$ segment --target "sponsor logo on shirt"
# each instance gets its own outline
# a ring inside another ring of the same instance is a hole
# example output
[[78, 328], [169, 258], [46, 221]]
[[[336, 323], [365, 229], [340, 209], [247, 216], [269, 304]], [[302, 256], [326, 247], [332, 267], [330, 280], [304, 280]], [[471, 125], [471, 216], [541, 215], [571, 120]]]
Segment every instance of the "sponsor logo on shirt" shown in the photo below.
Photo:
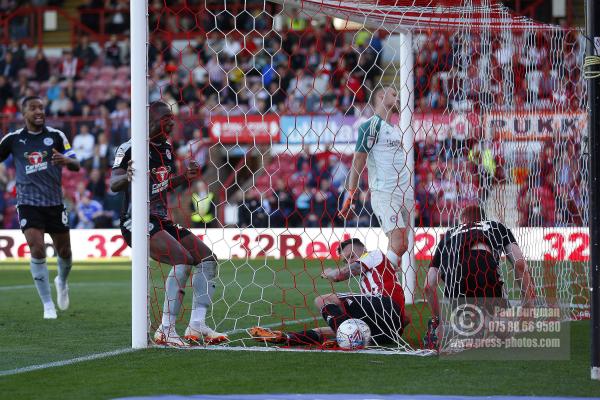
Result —
[[151, 172], [155, 175], [155, 180], [159, 183], [152, 184], [152, 195], [163, 191], [167, 189], [169, 181], [169, 176], [171, 171], [171, 167], [162, 166], [158, 168], [152, 168]]
[[46, 151], [38, 152], [30, 152], [32, 153], [26, 152], [24, 154], [24, 158], [28, 161], [29, 165], [26, 165], [25, 168], [26, 174], [30, 174], [44, 170], [46, 170], [48, 166], [48, 162], [43, 160], [49, 155]]

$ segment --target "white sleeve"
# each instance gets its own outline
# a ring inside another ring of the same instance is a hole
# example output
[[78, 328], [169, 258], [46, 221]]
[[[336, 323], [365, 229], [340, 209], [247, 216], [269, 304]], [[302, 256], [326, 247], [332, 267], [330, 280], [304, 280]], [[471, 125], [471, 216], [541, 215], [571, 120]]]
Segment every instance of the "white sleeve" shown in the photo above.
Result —
[[379, 250], [376, 250], [363, 254], [359, 260], [359, 262], [367, 269], [374, 269], [383, 262], [383, 253]]

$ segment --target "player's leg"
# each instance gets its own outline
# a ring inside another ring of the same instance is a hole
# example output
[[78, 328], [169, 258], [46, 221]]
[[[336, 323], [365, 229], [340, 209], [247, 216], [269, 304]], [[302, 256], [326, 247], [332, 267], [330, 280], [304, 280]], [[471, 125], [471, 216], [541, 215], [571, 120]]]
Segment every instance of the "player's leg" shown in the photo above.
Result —
[[[352, 295], [330, 293], [325, 295], [318, 296], [315, 300], [315, 305], [321, 312], [323, 318], [332, 331], [336, 332], [339, 325], [348, 319], [353, 318], [348, 313], [346, 309], [348, 305], [347, 300]], [[350, 300], [350, 305], [352, 304], [352, 300]]]
[[[187, 346], [187, 343], [180, 338], [175, 329], [176, 320], [180, 310], [185, 286], [191, 269], [189, 265], [192, 261], [192, 256], [176, 239], [163, 229], [163, 221], [151, 214], [148, 229], [150, 237], [149, 243], [150, 257], [159, 262], [173, 266], [170, 271], [165, 282], [165, 296], [161, 324], [155, 333], [154, 337], [155, 343], [177, 346]], [[131, 231], [132, 223], [131, 218], [120, 220], [120, 228], [125, 241], [131, 248], [132, 242]]]
[[381, 228], [388, 238], [388, 248], [386, 255], [396, 270], [400, 270], [402, 257], [408, 248], [408, 231], [410, 215], [409, 207], [412, 207], [410, 201], [405, 205], [402, 197], [376, 192], [372, 192], [372, 204], [373, 210], [379, 221]]
[[321, 346], [328, 339], [335, 335], [334, 331], [329, 327], [321, 327], [295, 332], [285, 332], [257, 326], [248, 329], [248, 333], [256, 340], [270, 343], [288, 345], [288, 346], [303, 345]]
[[72, 254], [69, 229], [68, 221], [68, 217], [64, 206], [57, 206], [48, 210], [46, 225], [46, 230], [50, 235], [57, 253], [58, 274], [54, 281], [57, 293], [57, 302], [59, 309], [64, 310], [68, 309], [70, 303], [69, 296], [69, 291], [67, 279], [72, 268]]
[[356, 296], [358, 306], [352, 307], [351, 314], [367, 323], [371, 331], [371, 337], [374, 343], [378, 345], [387, 344], [395, 344], [400, 343], [404, 328], [403, 321], [403, 313], [399, 305], [394, 302], [391, 297], [383, 296]]
[[49, 273], [46, 261], [46, 252], [44, 240], [44, 230], [39, 228], [28, 228], [23, 231], [28, 245], [30, 249], [31, 258], [30, 259], [30, 270], [39, 296], [42, 302], [44, 309], [44, 319], [57, 319], [56, 309], [52, 297], [49, 277]]
[[386, 252], [386, 256], [397, 270], [401, 268], [402, 257], [406, 252], [408, 248], [408, 228], [404, 227], [399, 227], [387, 233], [388, 241], [388, 251]]
[[[173, 237], [166, 230], [157, 230], [153, 233], [151, 229], [150, 248], [150, 254], [152, 258], [162, 263], [173, 265], [169, 273], [165, 282], [165, 294], [161, 324], [157, 330], [154, 337], [156, 344], [162, 344], [180, 346], [185, 346], [187, 345], [178, 335], [175, 328], [177, 317], [181, 309], [182, 302], [185, 291], [185, 286], [189, 276], [191, 268], [189, 264], [192, 260], [190, 253]], [[156, 222], [152, 225], [159, 225], [156, 229], [160, 229], [160, 222]]]
[[170, 233], [179, 238], [180, 243], [189, 251], [193, 259], [192, 278], [193, 295], [192, 302], [192, 310], [189, 325], [184, 336], [191, 341], [198, 341], [202, 338], [207, 343], [214, 344], [229, 340], [227, 335], [215, 331], [206, 324], [206, 317], [208, 310], [211, 306], [216, 286], [215, 280], [218, 273], [218, 263], [216, 258], [208, 246], [204, 243], [195, 235], [187, 229], [174, 225], [177, 231]]
[[44, 319], [53, 319], [57, 318], [55, 305], [52, 299], [49, 278], [49, 274], [46, 261], [46, 251], [44, 239], [45, 229], [45, 221], [44, 214], [39, 207], [24, 205], [20, 205], [17, 209], [20, 225], [30, 250], [30, 270], [39, 296], [44, 307]]

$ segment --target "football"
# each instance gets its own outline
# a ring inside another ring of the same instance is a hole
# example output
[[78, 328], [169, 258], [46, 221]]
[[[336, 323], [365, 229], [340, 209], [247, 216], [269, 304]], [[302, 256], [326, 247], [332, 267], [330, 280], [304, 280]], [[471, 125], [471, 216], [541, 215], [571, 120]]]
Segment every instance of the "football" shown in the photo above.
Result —
[[371, 337], [371, 332], [369, 326], [363, 321], [359, 319], [350, 319], [343, 322], [338, 329], [336, 335], [338, 346], [343, 349], [352, 350], [364, 348], [368, 345]]

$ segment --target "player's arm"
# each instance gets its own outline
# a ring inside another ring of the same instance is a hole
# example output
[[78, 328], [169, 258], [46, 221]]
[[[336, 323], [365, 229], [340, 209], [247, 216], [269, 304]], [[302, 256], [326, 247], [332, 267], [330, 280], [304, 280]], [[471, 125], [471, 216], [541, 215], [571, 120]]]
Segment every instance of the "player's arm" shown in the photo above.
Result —
[[58, 148], [52, 148], [53, 153], [51, 158], [51, 162], [53, 165], [64, 166], [71, 171], [80, 171], [80, 164], [76, 157], [76, 155], [71, 146], [65, 134], [59, 131], [58, 130], [58, 134], [61, 140], [59, 140], [57, 144]]
[[134, 171], [133, 164], [131, 158], [130, 146], [129, 143], [125, 143], [118, 148], [115, 154], [115, 158], [110, 179], [110, 187], [112, 192], [119, 192], [127, 190], [133, 177]]
[[130, 183], [132, 179], [134, 171], [132, 164], [132, 160], [128, 160], [127, 169], [121, 168], [114, 168], [111, 175], [110, 180], [110, 187], [111, 191], [115, 192], [119, 192], [127, 190]]
[[352, 276], [360, 275], [363, 267], [362, 263], [358, 261], [347, 265], [340, 268], [329, 268], [325, 269], [321, 275], [321, 277], [328, 280], [333, 282], [337, 282], [347, 280]]
[[443, 255], [446, 251], [446, 245], [445, 238], [442, 238], [439, 243], [435, 251], [431, 260], [425, 282], [424, 293], [426, 299], [431, 309], [432, 317], [439, 319], [441, 315], [440, 312], [440, 307], [438, 295], [438, 286], [442, 278], [440, 271], [442, 263]]
[[427, 302], [431, 308], [432, 317], [439, 319], [440, 313], [440, 308], [437, 288], [440, 281], [440, 273], [438, 268], [434, 267], [430, 267], [427, 274], [424, 290], [424, 292]]
[[533, 280], [529, 271], [528, 266], [522, 251], [517, 242], [511, 230], [499, 222], [497, 226], [497, 231], [501, 236], [502, 244], [506, 255], [510, 263], [513, 267], [515, 271], [515, 277], [520, 282], [521, 290], [521, 305], [524, 307], [534, 307], [535, 287]]
[[505, 246], [505, 252], [508, 259], [515, 271], [516, 280], [520, 282], [521, 294], [521, 307], [534, 307], [535, 287], [533, 280], [529, 271], [527, 263], [521, 249], [517, 243], [511, 243]]
[[171, 179], [170, 184], [170, 190], [174, 189], [186, 183], [189, 187], [190, 182], [196, 179], [200, 176], [200, 169], [198, 163], [194, 160], [190, 160], [189, 164], [186, 169], [184, 173], [175, 177]]
[[345, 218], [348, 214], [352, 206], [359, 184], [360, 177], [365, 167], [369, 150], [367, 141], [368, 139], [368, 127], [363, 125], [359, 129], [359, 133], [355, 150], [350, 170], [346, 181], [344, 201], [340, 210], [340, 215]]
[[64, 166], [71, 171], [80, 171], [80, 164], [73, 154], [73, 156], [68, 156], [58, 151], [57, 149], [53, 148], [53, 154], [51, 160], [52, 165]]
[[14, 135], [6, 135], [0, 139], [0, 162], [2, 162], [7, 159], [12, 152], [12, 136]]

